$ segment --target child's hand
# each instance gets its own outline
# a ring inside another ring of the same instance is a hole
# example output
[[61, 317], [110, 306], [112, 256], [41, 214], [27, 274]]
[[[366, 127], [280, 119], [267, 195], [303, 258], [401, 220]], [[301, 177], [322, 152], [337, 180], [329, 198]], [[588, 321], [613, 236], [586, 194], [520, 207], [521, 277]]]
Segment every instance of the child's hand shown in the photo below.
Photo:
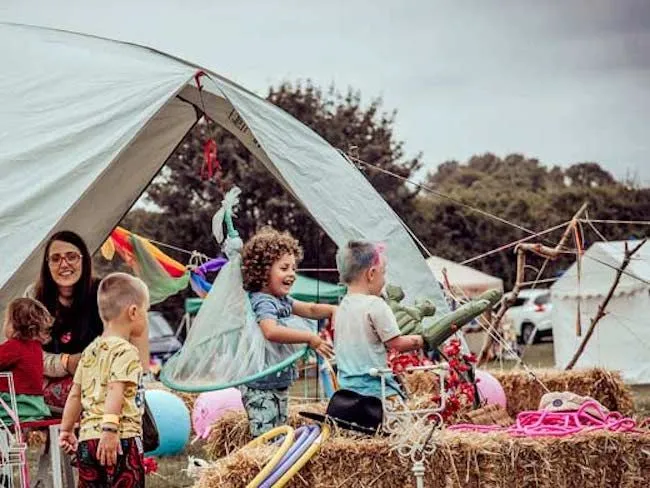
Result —
[[122, 454], [120, 441], [118, 433], [109, 432], [103, 431], [98, 444], [97, 457], [101, 465], [109, 467], [117, 464], [117, 455]]
[[65, 431], [61, 431], [59, 437], [59, 444], [66, 454], [70, 455], [76, 452], [77, 448], [77, 441], [76, 437], [73, 432]]
[[314, 335], [309, 342], [309, 346], [313, 349], [318, 353], [328, 359], [332, 358], [334, 354], [333, 346], [327, 342], [317, 335]]

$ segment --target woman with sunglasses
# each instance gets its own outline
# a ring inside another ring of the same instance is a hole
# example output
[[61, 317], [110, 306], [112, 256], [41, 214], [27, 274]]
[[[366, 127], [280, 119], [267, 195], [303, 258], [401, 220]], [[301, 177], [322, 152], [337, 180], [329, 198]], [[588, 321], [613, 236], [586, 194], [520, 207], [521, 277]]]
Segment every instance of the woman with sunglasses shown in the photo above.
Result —
[[45, 394], [46, 403], [53, 407], [63, 407], [72, 384], [72, 376], [76, 369], [82, 351], [97, 337], [102, 334], [103, 326], [98, 312], [97, 299], [97, 290], [100, 280], [93, 277], [92, 262], [87, 246], [80, 236], [70, 231], [61, 231], [51, 236], [46, 245], [39, 280], [27, 290], [27, 295], [42, 302], [55, 319], [51, 332], [51, 341], [44, 345], [44, 372], [46, 377]]

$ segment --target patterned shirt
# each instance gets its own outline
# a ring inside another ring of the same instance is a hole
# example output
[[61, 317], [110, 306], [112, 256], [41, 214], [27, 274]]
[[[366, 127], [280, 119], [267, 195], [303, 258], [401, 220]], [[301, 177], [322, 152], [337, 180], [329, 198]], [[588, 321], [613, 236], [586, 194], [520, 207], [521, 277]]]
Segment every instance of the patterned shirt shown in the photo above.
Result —
[[144, 409], [144, 390], [142, 380], [143, 370], [140, 361], [137, 348], [122, 338], [111, 336], [96, 338], [83, 352], [73, 382], [81, 386], [81, 397], [82, 411], [79, 440], [97, 439], [101, 437], [101, 429], [108, 384], [112, 382], [125, 382], [124, 400], [120, 417], [119, 436], [123, 439], [142, 436], [142, 417]]

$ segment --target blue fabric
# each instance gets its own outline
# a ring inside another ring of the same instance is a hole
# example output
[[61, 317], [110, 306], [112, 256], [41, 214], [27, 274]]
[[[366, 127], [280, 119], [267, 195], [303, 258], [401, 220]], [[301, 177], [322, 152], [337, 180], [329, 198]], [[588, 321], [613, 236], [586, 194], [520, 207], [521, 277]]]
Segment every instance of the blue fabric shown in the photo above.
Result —
[[[285, 325], [282, 320], [291, 316], [293, 307], [294, 300], [289, 296], [283, 297], [276, 297], [267, 293], [257, 292], [251, 292], [249, 296], [251, 307], [258, 323], [262, 320], [269, 319], [275, 320], [280, 325]], [[297, 371], [294, 365], [288, 368], [275, 373], [270, 374], [258, 380], [251, 382], [246, 385], [250, 388], [263, 390], [288, 388], [297, 379]]]
[[[376, 296], [352, 293], [345, 296], [339, 305], [335, 318], [336, 325], [334, 346], [337, 360], [339, 384], [341, 388], [352, 390], [360, 394], [381, 398], [381, 378], [369, 375], [371, 369], [385, 369], [388, 364], [387, 343], [401, 334], [393, 312], [383, 299]], [[393, 375], [385, 375], [386, 383], [386, 396], [401, 395], [400, 387]]]
[[[340, 388], [350, 390], [368, 396], [373, 396], [382, 399], [381, 384], [380, 378], [366, 375], [352, 376], [339, 375], [339, 384]], [[386, 398], [396, 395], [404, 396], [398, 383], [393, 375], [386, 375], [386, 385], [385, 392]]]

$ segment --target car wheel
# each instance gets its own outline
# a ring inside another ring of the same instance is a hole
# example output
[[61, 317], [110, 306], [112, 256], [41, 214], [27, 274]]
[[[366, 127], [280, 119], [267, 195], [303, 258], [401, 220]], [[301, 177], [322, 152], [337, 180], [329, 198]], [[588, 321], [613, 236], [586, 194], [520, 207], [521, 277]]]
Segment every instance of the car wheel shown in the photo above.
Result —
[[523, 324], [522, 329], [521, 340], [522, 344], [531, 344], [537, 342], [537, 334], [535, 334], [535, 337], [531, 337], [535, 331], [535, 327], [532, 323]]

